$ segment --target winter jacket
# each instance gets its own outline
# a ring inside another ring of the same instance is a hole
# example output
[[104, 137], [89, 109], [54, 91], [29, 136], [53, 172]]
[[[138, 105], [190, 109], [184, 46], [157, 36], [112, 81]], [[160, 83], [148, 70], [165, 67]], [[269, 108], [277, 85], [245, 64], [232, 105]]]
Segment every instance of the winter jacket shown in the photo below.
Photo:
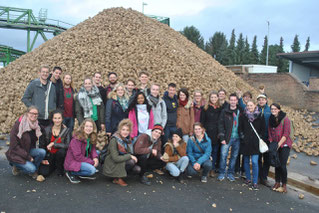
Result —
[[172, 98], [171, 99], [168, 95], [168, 92], [165, 92], [163, 98], [163, 99], [165, 102], [166, 107], [167, 111], [167, 121], [166, 126], [171, 127], [175, 127], [176, 125], [177, 120], [177, 116], [178, 100], [176, 95]]
[[103, 101], [104, 107], [106, 105], [107, 97], [106, 93], [106, 89], [102, 86], [97, 86], [97, 87], [99, 90], [100, 95]]
[[195, 101], [193, 102], [194, 106], [193, 104], [194, 114], [194, 122], [200, 122], [200, 118], [201, 112], [202, 111], [204, 106], [206, 102], [204, 99], [202, 99], [200, 105], [196, 105]]
[[181, 157], [186, 156], [186, 150], [187, 144], [182, 140], [178, 143], [180, 144], [176, 147], [173, 146], [173, 142], [171, 141], [168, 142], [164, 145], [165, 149], [164, 153], [166, 153], [168, 157], [168, 162], [177, 162]]
[[[63, 83], [61, 79], [57, 79], [55, 83], [53, 82], [51, 83], [55, 86], [56, 94], [56, 108], [62, 110], [64, 110], [64, 94]], [[51, 79], [52, 75], [51, 73], [48, 78], [48, 82]]]
[[116, 132], [118, 125], [120, 122], [122, 120], [128, 117], [128, 113], [125, 111], [123, 111], [123, 109], [119, 102], [118, 101], [113, 99], [109, 99], [107, 102], [105, 110], [105, 116], [106, 132], [109, 132], [113, 134], [115, 132]]
[[161, 124], [162, 127], [165, 128], [167, 121], [167, 111], [165, 101], [161, 98], [159, 98], [159, 101], [156, 106], [150, 99], [149, 96], [147, 98], [148, 102], [152, 107], [152, 109], [154, 117], [154, 124]]
[[[260, 153], [259, 150], [259, 140], [251, 126], [249, 121], [246, 115], [243, 114], [240, 118], [239, 135], [240, 133], [241, 139], [240, 150], [243, 155], [255, 155]], [[265, 123], [263, 118], [261, 114], [259, 114], [252, 123], [259, 136], [263, 139], [263, 135], [265, 128]]]
[[[193, 166], [195, 163], [199, 163], [201, 165], [206, 161], [210, 159], [212, 148], [211, 144], [211, 140], [209, 138], [205, 132], [205, 134], [202, 140], [200, 141], [199, 142], [195, 136], [190, 137], [187, 144], [187, 156], [188, 156], [191, 163]], [[202, 153], [195, 143], [194, 140], [196, 140], [197, 144], [200, 146], [203, 151]]]
[[[230, 109], [230, 105], [229, 104], [228, 108], [223, 109], [221, 112], [218, 123], [218, 136], [221, 142], [224, 140], [225, 140], [227, 144], [228, 144], [231, 138], [232, 131], [233, 125], [233, 113]], [[238, 120], [239, 123], [237, 124], [239, 128], [240, 123], [240, 119], [241, 113], [239, 108], [237, 105], [236, 111], [236, 115], [238, 114], [239, 117]]]
[[[132, 108], [129, 113], [128, 116], [128, 117], [132, 122], [133, 123], [132, 130], [131, 135], [130, 133], [131, 138], [138, 136], [138, 126], [139, 124], [138, 119], [137, 112], [136, 108]], [[152, 110], [152, 108], [149, 113], [149, 120], [148, 129], [152, 129], [154, 125], [154, 118]]]
[[220, 142], [218, 138], [218, 122], [220, 114], [222, 110], [222, 108], [220, 107], [215, 109], [214, 107], [209, 105], [206, 111], [204, 108], [203, 108], [201, 112], [200, 122], [201, 122], [206, 130], [206, 132], [209, 138], [211, 139], [212, 143], [213, 144], [217, 144]]
[[[286, 144], [290, 149], [292, 147], [292, 143], [293, 143], [292, 139], [290, 137], [290, 133], [291, 129], [290, 125], [290, 121], [289, 119], [283, 111], [280, 111], [278, 117], [278, 123], [279, 123], [276, 127], [273, 121], [275, 119], [273, 115], [270, 116], [268, 130], [269, 135], [269, 139], [268, 137], [270, 143], [274, 142], [278, 143], [284, 135], [286, 138], [286, 140], [281, 146], [282, 149]], [[283, 123], [282, 121], [283, 119]]]
[[258, 107], [261, 112], [262, 116], [264, 119], [265, 124], [265, 128], [264, 132], [263, 137], [265, 140], [266, 141], [268, 141], [268, 130], [269, 118], [271, 114], [271, 111], [269, 106], [268, 105], [267, 103], [263, 108], [259, 106]]
[[[75, 107], [76, 103], [75, 105], [76, 97], [77, 96], [75, 96], [77, 92], [77, 90], [72, 88], [73, 87], [70, 87], [71, 89], [72, 94], [73, 98], [73, 103], [72, 110], [73, 114], [72, 112], [73, 116], [74, 119], [76, 116], [76, 112]], [[65, 101], [64, 97], [65, 93], [64, 95], [64, 87], [63, 89], [63, 110], [65, 110], [64, 107], [64, 99]]]
[[64, 167], [66, 171], [73, 171], [77, 172], [80, 171], [81, 167], [81, 163], [84, 162], [94, 165], [94, 163], [93, 159], [98, 157], [96, 150], [95, 145], [92, 145], [91, 151], [88, 155], [88, 157], [85, 156], [86, 152], [86, 144], [87, 144], [86, 140], [81, 140], [79, 139], [75, 136], [74, 135], [69, 145], [64, 164]]
[[21, 100], [28, 108], [32, 105], [37, 107], [39, 111], [38, 119], [43, 119], [47, 120], [48, 118], [49, 117], [45, 117], [45, 106], [46, 108], [45, 101], [46, 97], [45, 93], [49, 88], [50, 83], [51, 83], [50, 94], [49, 92], [48, 109], [48, 116], [51, 111], [52, 111], [56, 109], [56, 102], [57, 104], [55, 87], [49, 80], [47, 84], [47, 90], [43, 87], [41, 82], [40, 79], [36, 79], [31, 81], [27, 87], [25, 92]]
[[118, 140], [116, 137], [112, 137], [109, 144], [107, 153], [103, 166], [103, 173], [105, 176], [122, 178], [127, 176], [127, 173], [125, 167], [126, 161], [127, 161], [131, 159], [131, 151], [130, 146], [127, 146], [127, 150], [126, 148], [127, 153], [123, 154], [120, 153], [118, 147], [119, 145], [117, 141]]
[[15, 123], [10, 133], [10, 144], [9, 148], [6, 153], [5, 153], [8, 160], [8, 161], [21, 164], [25, 164], [26, 162], [31, 160], [32, 156], [30, 155], [30, 151], [32, 148], [36, 148], [36, 143], [38, 139], [36, 135], [34, 130], [27, 132], [23, 133], [21, 139], [17, 137], [17, 135], [19, 131], [20, 119], [18, 119]]
[[193, 133], [194, 115], [194, 110], [192, 106], [192, 102], [190, 99], [187, 104], [184, 106], [178, 106], [177, 111], [177, 122], [176, 124], [177, 128], [181, 128], [183, 132], [184, 135], [188, 135]]
[[[157, 154], [156, 158], [160, 159], [162, 157], [161, 150], [161, 141], [160, 137], [154, 144], [152, 142], [151, 137], [151, 130], [148, 130], [145, 134], [141, 134], [137, 139], [137, 140], [134, 144], [134, 154], [139, 155], [146, 155], [144, 154], [152, 155], [152, 149], [156, 149], [157, 150]], [[151, 149], [150, 147], [152, 144], [154, 145], [153, 146]]]
[[[80, 126], [81, 124], [86, 118], [84, 118], [84, 114], [83, 109], [78, 99], [78, 96], [76, 96], [75, 99], [75, 107], [76, 117], [79, 123]], [[97, 123], [98, 127], [98, 128], [102, 125], [100, 124], [104, 124], [104, 106], [102, 102], [100, 105], [97, 105], [98, 119]]]

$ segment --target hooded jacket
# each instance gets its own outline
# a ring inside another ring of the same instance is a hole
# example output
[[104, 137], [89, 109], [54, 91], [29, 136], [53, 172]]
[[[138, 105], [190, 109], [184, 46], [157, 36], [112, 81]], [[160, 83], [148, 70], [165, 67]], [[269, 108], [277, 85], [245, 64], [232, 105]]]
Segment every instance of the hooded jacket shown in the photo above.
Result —
[[162, 157], [161, 150], [161, 141], [160, 137], [157, 141], [152, 141], [151, 137], [152, 130], [147, 130], [145, 134], [141, 134], [137, 139], [137, 140], [134, 144], [134, 153], [137, 155], [143, 155], [147, 154], [148, 156], [152, 156], [152, 149], [156, 149], [157, 150], [157, 154], [156, 158], [160, 159]]
[[162, 127], [165, 127], [167, 122], [167, 110], [165, 102], [162, 98], [159, 97], [159, 100], [157, 104], [156, 105], [150, 100], [149, 95], [147, 98], [148, 102], [152, 107], [152, 109], [154, 117], [154, 124], [161, 124]]
[[193, 130], [194, 118], [194, 110], [192, 106], [192, 102], [190, 99], [187, 104], [184, 106], [178, 106], [177, 111], [177, 122], [176, 124], [177, 128], [181, 128], [183, 132], [183, 135], [187, 135], [192, 134]]
[[163, 100], [165, 101], [167, 112], [167, 121], [166, 126], [171, 127], [175, 127], [176, 125], [177, 120], [177, 116], [178, 100], [176, 95], [175, 94], [173, 98], [171, 98], [168, 96], [168, 92], [167, 91], [164, 93]]

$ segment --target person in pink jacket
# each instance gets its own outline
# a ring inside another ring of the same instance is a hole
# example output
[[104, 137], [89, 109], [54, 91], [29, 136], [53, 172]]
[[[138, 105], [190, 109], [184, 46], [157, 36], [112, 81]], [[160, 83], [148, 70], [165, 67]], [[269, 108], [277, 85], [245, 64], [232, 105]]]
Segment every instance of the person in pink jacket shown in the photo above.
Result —
[[93, 180], [97, 178], [93, 175], [96, 173], [96, 168], [99, 163], [95, 145], [97, 141], [97, 128], [94, 121], [90, 118], [86, 118], [82, 123], [79, 128], [75, 133], [69, 145], [64, 164], [64, 170], [65, 168], [67, 178], [69, 179], [71, 183], [79, 183], [81, 179], [88, 179]]
[[148, 104], [148, 102], [144, 93], [140, 91], [135, 95], [134, 99], [130, 105], [128, 109], [129, 115], [128, 113], [128, 118], [132, 121], [133, 125], [132, 131], [130, 135], [132, 137], [130, 138], [135, 138], [140, 134], [141, 134], [145, 133], [147, 129], [152, 129], [154, 125], [154, 116], [152, 111], [152, 107]]

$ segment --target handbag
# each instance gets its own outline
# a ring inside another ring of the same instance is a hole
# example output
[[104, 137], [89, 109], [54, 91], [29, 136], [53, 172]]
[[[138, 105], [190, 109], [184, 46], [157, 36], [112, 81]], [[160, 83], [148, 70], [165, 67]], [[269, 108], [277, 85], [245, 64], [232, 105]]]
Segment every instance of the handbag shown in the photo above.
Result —
[[269, 149], [267, 145], [259, 136], [257, 132], [251, 122], [249, 122], [251, 126], [259, 140], [259, 149], [260, 153], [264, 153], [268, 151]]
[[281, 166], [279, 154], [277, 149], [278, 147], [278, 143], [276, 142], [271, 142], [269, 145], [269, 155], [270, 165], [276, 168], [282, 167]]

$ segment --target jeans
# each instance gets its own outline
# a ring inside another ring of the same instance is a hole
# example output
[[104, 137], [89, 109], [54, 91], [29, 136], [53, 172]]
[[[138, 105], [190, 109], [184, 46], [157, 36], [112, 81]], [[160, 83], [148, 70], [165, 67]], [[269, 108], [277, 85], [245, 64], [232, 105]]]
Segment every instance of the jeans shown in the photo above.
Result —
[[30, 154], [34, 160], [33, 162], [28, 161], [27, 160], [25, 164], [21, 164], [13, 162], [10, 162], [10, 163], [18, 168], [22, 173], [31, 174], [35, 173], [38, 169], [43, 159], [45, 158], [46, 152], [44, 149], [40, 148], [34, 148], [30, 150]]
[[[203, 168], [202, 176], [207, 176], [210, 171], [211, 171], [212, 167], [212, 162], [210, 160], [206, 160], [201, 166], [202, 170]], [[195, 174], [199, 174], [197, 173], [199, 172], [194, 169], [192, 164], [190, 164], [192, 163], [188, 164], [187, 171], [187, 175], [192, 176], [197, 175]]]
[[183, 173], [188, 165], [189, 161], [189, 158], [187, 156], [183, 156], [176, 162], [170, 162], [166, 164], [166, 169], [172, 176], [177, 177], [181, 174], [179, 173]]
[[236, 138], [231, 138], [228, 144], [222, 144], [221, 146], [221, 150], [220, 169], [220, 175], [225, 175], [226, 171], [227, 158], [230, 147], [232, 147], [231, 150], [231, 157], [229, 162], [227, 174], [231, 174], [234, 175], [234, 170], [236, 161], [238, 156], [240, 145], [240, 140]]
[[72, 134], [74, 127], [74, 123], [75, 119], [72, 117], [65, 117], [63, 121], [63, 125], [64, 123], [67, 127], [68, 128], [69, 128]]
[[189, 135], [183, 135], [182, 140], [183, 138], [183, 141], [187, 143], [189, 139]]
[[[166, 126], [164, 130], [164, 141], [162, 141], [162, 146], [169, 140], [167, 139], [171, 139], [172, 137], [173, 132], [174, 132], [178, 129], [176, 128], [178, 127], [174, 126], [169, 127], [171, 126]], [[187, 142], [186, 140], [185, 142]]]
[[88, 163], [84, 162], [81, 162], [81, 166], [80, 171], [76, 172], [72, 171], [71, 173], [72, 175], [81, 176], [91, 176], [95, 174], [96, 172], [96, 168], [92, 165]]
[[216, 170], [216, 164], [218, 168], [217, 162], [218, 154], [218, 153], [220, 149], [220, 145], [219, 143], [217, 144], [212, 144], [212, 151], [211, 155], [213, 159], [212, 164], [212, 170]]
[[287, 182], [287, 167], [286, 167], [288, 159], [290, 152], [290, 148], [288, 147], [278, 148], [279, 156], [279, 157], [281, 165], [280, 167], [275, 168], [275, 181], [278, 183], [286, 184]]
[[255, 154], [257, 155], [244, 155], [244, 164], [245, 172], [247, 180], [251, 180], [250, 167], [250, 158], [251, 156], [252, 166], [252, 173], [253, 177], [252, 182], [253, 184], [257, 184], [258, 182], [258, 162], [259, 154]]

